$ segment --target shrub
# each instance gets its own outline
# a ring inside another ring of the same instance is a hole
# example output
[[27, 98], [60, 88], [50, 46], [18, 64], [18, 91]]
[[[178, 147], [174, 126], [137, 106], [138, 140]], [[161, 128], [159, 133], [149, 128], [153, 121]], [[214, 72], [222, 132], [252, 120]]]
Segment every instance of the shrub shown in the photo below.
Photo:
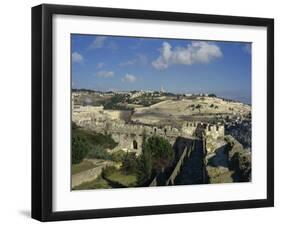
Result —
[[101, 146], [100, 145], [96, 145], [92, 147], [89, 152], [88, 155], [89, 158], [106, 159], [111, 159], [111, 155]]
[[127, 153], [125, 157], [123, 158], [122, 165], [122, 171], [127, 174], [133, 174], [137, 172], [137, 158], [135, 153], [131, 152], [132, 153]]
[[83, 131], [83, 132], [87, 137], [87, 138], [92, 145], [97, 146], [101, 146], [106, 149], [106, 148], [113, 149], [117, 144], [111, 137], [111, 135], [107, 134], [105, 135], [100, 133], [96, 133], [88, 131]]
[[116, 167], [112, 166], [109, 166], [105, 167], [102, 171], [102, 176], [105, 178], [107, 178], [112, 174], [117, 171]]
[[112, 153], [111, 156], [111, 160], [117, 162], [122, 162], [126, 156], [128, 154], [122, 150], [118, 150], [118, 151]]

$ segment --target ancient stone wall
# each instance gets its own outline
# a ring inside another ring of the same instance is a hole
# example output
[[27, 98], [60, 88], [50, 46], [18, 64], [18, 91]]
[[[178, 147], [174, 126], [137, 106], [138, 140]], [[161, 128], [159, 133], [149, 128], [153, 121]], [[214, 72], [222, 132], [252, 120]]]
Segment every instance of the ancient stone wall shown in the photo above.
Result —
[[184, 124], [183, 122], [182, 131], [182, 136], [184, 137], [189, 136], [193, 136], [195, 133], [196, 129], [198, 125], [198, 123], [194, 122], [185, 122]]
[[94, 111], [89, 112], [74, 112], [72, 120], [79, 126], [87, 128], [96, 132], [103, 133], [111, 134], [113, 139], [119, 144], [113, 151], [122, 149], [128, 151], [133, 151], [140, 155], [144, 133], [148, 138], [149, 137], [154, 135], [164, 137], [173, 145], [177, 137], [183, 137], [187, 138], [202, 137], [202, 136], [206, 137], [206, 146], [207, 152], [212, 150], [209, 147], [219, 138], [224, 136], [224, 125], [212, 125], [206, 124], [199, 122], [184, 122], [180, 129], [169, 126], [160, 127], [138, 124], [134, 124], [126, 123], [122, 120], [110, 120], [107, 118], [102, 117]]
[[223, 137], [225, 132], [224, 129], [224, 125], [216, 124], [218, 125], [207, 125], [205, 132], [205, 134], [208, 138], [208, 136], [215, 138], [213, 139], [217, 139], [219, 137]]
[[212, 153], [218, 149], [222, 146], [225, 145], [224, 136], [225, 134], [224, 125], [208, 125], [206, 128], [205, 133], [206, 145], [206, 149], [207, 153]]

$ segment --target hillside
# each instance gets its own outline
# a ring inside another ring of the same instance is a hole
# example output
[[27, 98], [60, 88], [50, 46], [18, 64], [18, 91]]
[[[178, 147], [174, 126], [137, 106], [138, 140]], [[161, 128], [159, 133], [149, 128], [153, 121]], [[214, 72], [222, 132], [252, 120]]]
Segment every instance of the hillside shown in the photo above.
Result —
[[148, 107], [137, 108], [133, 114], [131, 118], [132, 121], [147, 124], [178, 123], [184, 120], [199, 121], [208, 121], [217, 120], [222, 118], [233, 117], [243, 117], [248, 115], [251, 111], [251, 106], [238, 102], [230, 101], [215, 97], [197, 97], [195, 98], [186, 98], [179, 100], [166, 100]]

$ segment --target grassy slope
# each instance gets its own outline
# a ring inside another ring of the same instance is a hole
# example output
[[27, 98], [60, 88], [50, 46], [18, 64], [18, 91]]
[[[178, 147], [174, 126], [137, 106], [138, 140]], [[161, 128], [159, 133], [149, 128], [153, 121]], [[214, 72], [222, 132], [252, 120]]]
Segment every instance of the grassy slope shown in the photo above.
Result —
[[[118, 170], [117, 170], [111, 174], [107, 177], [108, 179], [114, 182], [116, 182], [124, 186], [125, 187], [133, 187], [136, 185], [136, 181], [137, 179], [136, 175], [131, 174], [127, 175]], [[101, 176], [96, 179], [92, 181], [86, 182], [83, 183], [73, 188], [73, 190], [78, 190], [97, 189], [103, 189], [112, 188], [110, 184], [103, 178]]]
[[128, 174], [128, 175], [123, 173], [123, 172], [119, 170], [120, 171], [116, 171], [112, 173], [112, 174], [108, 176], [108, 180], [109, 178], [110, 180], [121, 184], [127, 187], [132, 187], [136, 185], [136, 181], [137, 179], [136, 175], [132, 174]]
[[91, 161], [85, 160], [80, 163], [76, 164], [72, 164], [71, 169], [72, 175], [88, 170], [94, 168], [95, 166]]
[[97, 189], [104, 189], [111, 188], [111, 186], [107, 183], [108, 182], [101, 177], [99, 177], [92, 181], [86, 182], [85, 182], [73, 188], [73, 190], [80, 190]]

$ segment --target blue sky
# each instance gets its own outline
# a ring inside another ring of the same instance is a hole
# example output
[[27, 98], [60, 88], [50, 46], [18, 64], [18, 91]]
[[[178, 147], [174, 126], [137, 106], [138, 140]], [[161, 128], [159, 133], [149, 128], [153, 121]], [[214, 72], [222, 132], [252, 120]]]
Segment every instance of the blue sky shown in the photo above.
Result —
[[249, 103], [251, 100], [251, 43], [229, 42], [224, 42], [189, 40], [166, 39], [108, 36], [84, 35], [72, 34], [71, 38], [72, 56], [72, 84], [73, 88], [83, 88], [104, 91], [153, 90], [160, 90], [162, 85], [166, 92], [183, 93], [214, 93], [220, 96], [234, 99]]

